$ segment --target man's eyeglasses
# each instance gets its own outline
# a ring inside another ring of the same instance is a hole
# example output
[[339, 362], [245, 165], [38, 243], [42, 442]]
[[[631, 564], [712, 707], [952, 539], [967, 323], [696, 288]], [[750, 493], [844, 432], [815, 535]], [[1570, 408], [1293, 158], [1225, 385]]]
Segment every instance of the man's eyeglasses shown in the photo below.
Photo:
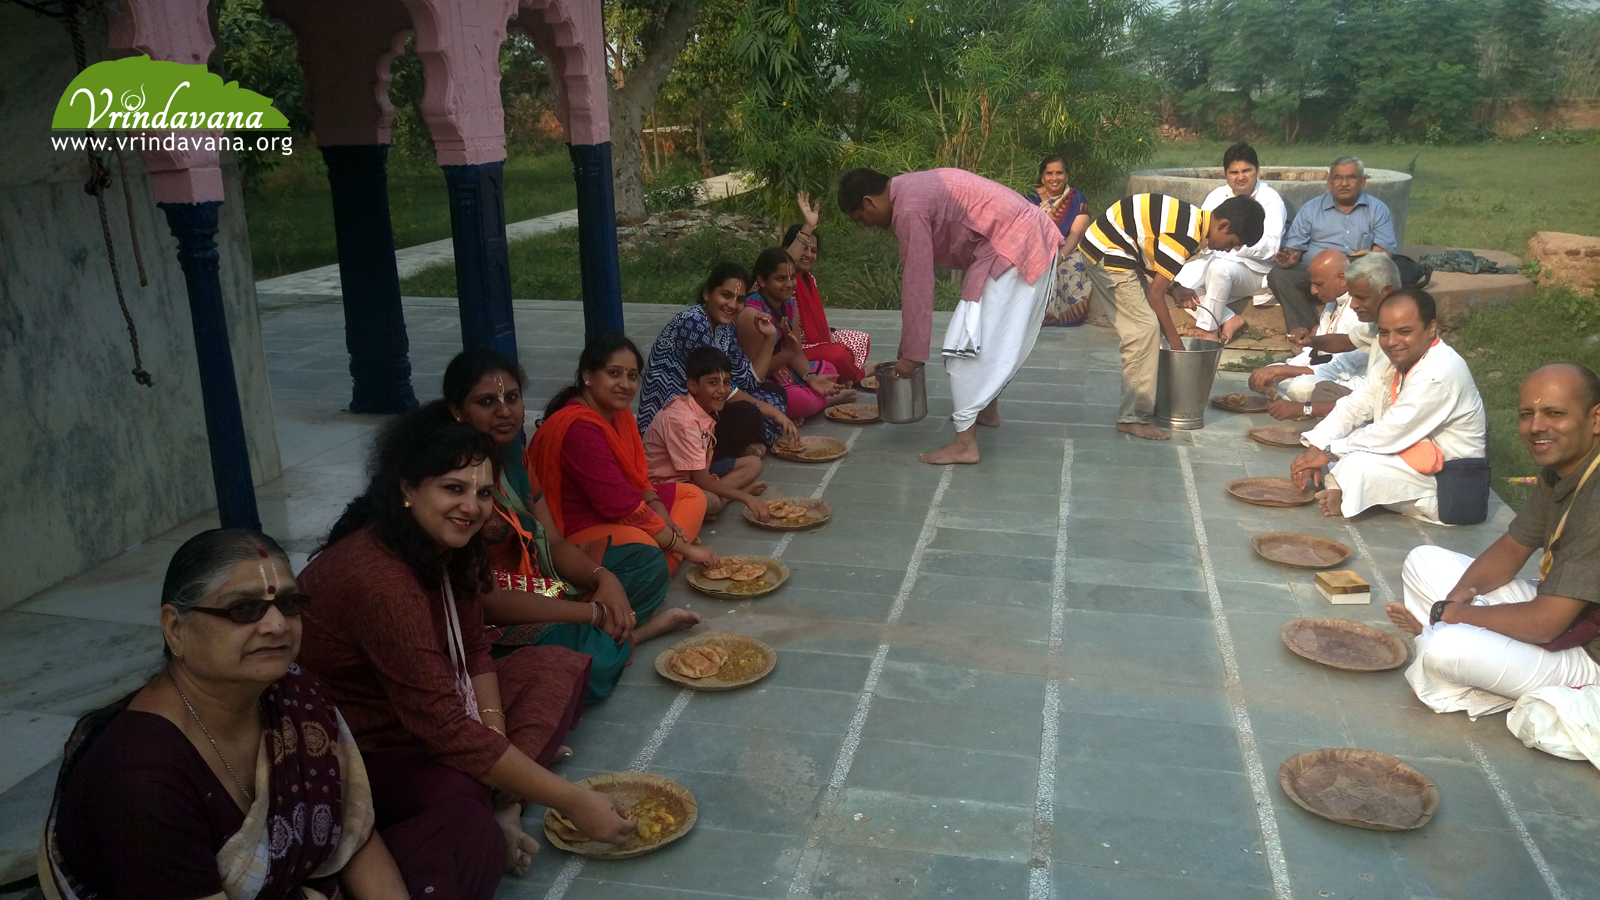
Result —
[[1364, 176], [1358, 175], [1345, 175], [1337, 176], [1330, 176], [1329, 181], [1339, 183], [1354, 183], [1359, 182], [1364, 179]]
[[239, 601], [222, 608], [196, 607], [192, 611], [227, 619], [238, 624], [253, 624], [264, 618], [269, 607], [276, 606], [279, 612], [286, 617], [300, 615], [311, 603], [311, 597], [305, 593], [291, 592], [276, 596], [273, 600], [248, 599]]

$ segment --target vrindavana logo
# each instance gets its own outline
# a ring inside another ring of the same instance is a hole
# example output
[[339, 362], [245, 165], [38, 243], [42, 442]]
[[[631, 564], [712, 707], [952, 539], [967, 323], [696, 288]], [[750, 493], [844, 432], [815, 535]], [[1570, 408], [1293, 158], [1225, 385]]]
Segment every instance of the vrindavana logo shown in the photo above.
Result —
[[220, 78], [201, 65], [151, 60], [147, 55], [95, 63], [78, 74], [63, 93], [51, 122], [54, 130], [149, 130], [172, 131], [199, 130], [288, 130], [287, 118], [273, 107], [270, 99]]

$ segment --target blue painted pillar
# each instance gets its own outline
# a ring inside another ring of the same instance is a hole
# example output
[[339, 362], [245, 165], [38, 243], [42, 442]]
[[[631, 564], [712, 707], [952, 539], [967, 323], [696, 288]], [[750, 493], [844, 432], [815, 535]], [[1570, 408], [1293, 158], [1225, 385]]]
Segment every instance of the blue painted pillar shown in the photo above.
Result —
[[387, 189], [386, 168], [387, 144], [320, 147], [327, 166], [331, 191], [345, 318], [346, 339], [352, 385], [350, 412], [392, 414], [415, 409], [419, 405], [412, 388], [408, 338], [402, 309]]
[[610, 142], [592, 145], [569, 145], [576, 185], [579, 226], [580, 264], [583, 294], [586, 340], [605, 334], [619, 334], [624, 332], [611, 148]]
[[195, 203], [159, 203], [179, 244], [177, 256], [186, 278], [218, 512], [222, 527], [242, 527], [260, 530], [260, 525], [220, 283], [218, 255], [215, 237], [219, 227], [219, 201]]
[[480, 164], [442, 166], [448, 187], [463, 347], [489, 347], [516, 360], [517, 348], [513, 316], [503, 196], [504, 161]]

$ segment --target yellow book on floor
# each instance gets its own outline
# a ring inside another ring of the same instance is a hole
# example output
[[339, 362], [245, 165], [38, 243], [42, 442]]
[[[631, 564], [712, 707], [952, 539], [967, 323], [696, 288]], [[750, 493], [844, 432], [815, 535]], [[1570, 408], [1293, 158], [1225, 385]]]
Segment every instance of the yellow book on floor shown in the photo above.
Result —
[[1370, 585], [1352, 570], [1335, 570], [1315, 573], [1315, 585], [1318, 592], [1331, 603], [1337, 605], [1347, 605], [1368, 604], [1371, 600]]

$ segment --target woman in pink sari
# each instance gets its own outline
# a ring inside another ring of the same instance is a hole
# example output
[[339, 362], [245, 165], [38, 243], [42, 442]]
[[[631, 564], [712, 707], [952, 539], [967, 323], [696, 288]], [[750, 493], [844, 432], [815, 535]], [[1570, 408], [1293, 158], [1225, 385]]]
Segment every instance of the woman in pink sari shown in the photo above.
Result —
[[830, 363], [837, 370], [841, 384], [853, 385], [866, 376], [865, 369], [870, 352], [871, 340], [867, 332], [830, 328], [812, 269], [820, 250], [820, 237], [814, 232], [820, 215], [818, 208], [804, 192], [797, 197], [804, 222], [789, 226], [782, 243], [794, 262], [796, 274], [795, 301], [798, 311], [795, 333], [807, 360]]

